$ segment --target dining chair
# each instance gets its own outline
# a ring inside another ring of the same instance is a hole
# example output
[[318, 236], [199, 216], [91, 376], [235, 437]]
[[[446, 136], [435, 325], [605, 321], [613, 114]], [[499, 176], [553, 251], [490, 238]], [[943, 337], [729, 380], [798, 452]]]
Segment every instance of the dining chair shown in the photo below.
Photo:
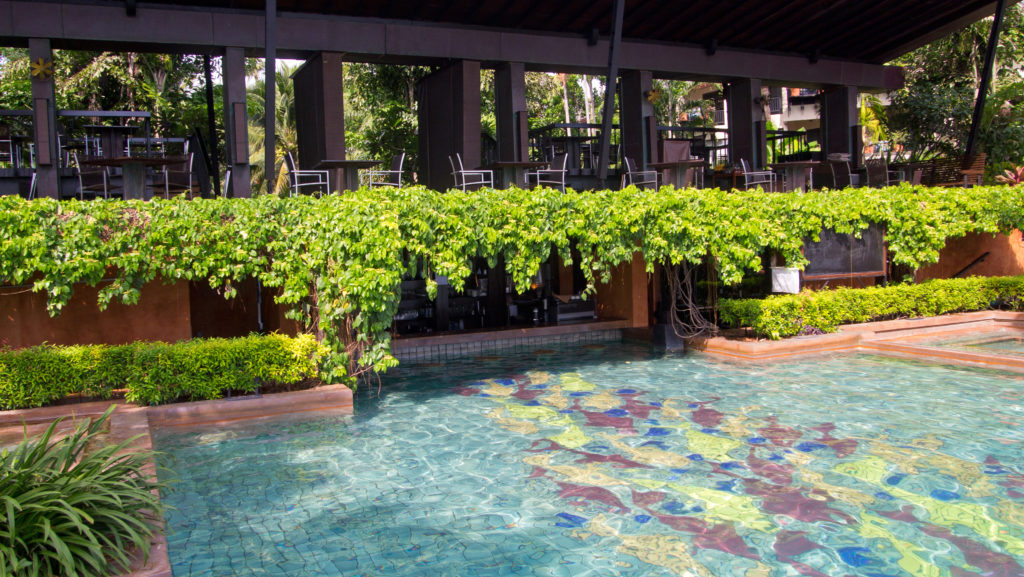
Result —
[[329, 193], [329, 170], [297, 170], [294, 158], [289, 150], [286, 155], [285, 160], [289, 174], [290, 192], [290, 196], [294, 196], [301, 193], [303, 187], [314, 187], [317, 192], [317, 196], [321, 196], [321, 189]]
[[225, 198], [229, 197], [230, 186], [231, 182], [232, 170], [230, 167], [225, 169], [225, 175], [222, 184], [221, 192], [221, 196]]
[[164, 179], [162, 190], [165, 199], [169, 199], [174, 196], [183, 195], [189, 200], [193, 200], [195, 191], [192, 181], [192, 165], [194, 157], [194, 153], [190, 153], [184, 157], [182, 162], [170, 165], [166, 165], [163, 175]]
[[852, 179], [852, 174], [849, 162], [840, 160], [829, 160], [828, 162], [833, 177], [834, 189], [840, 189], [853, 186]]
[[468, 186], [476, 186], [478, 185], [493, 188], [493, 171], [484, 169], [465, 170], [460, 153], [456, 153], [454, 161], [450, 155], [449, 160], [452, 169], [452, 173], [455, 187], [459, 187], [465, 192]]
[[899, 181], [899, 173], [896, 171], [889, 171], [887, 161], [883, 158], [876, 158], [872, 159], [867, 159], [865, 163], [867, 175], [867, 185], [870, 187], [882, 187], [894, 184]]
[[5, 124], [0, 124], [0, 163], [6, 162], [9, 166], [13, 166], [14, 152], [13, 141], [11, 137], [10, 127]]
[[770, 170], [760, 171], [752, 171], [750, 167], [745, 159], [740, 159], [744, 180], [746, 191], [755, 186], [765, 188], [766, 184], [770, 192], [775, 192], [776, 188], [777, 177], [776, 173]]
[[658, 172], [653, 170], [643, 171], [638, 170], [636, 163], [632, 157], [624, 157], [627, 172], [622, 175], [622, 187], [631, 186], [638, 186], [645, 187], [648, 185], [658, 186]]
[[364, 170], [360, 175], [360, 186], [367, 186], [371, 188], [378, 186], [392, 186], [397, 188], [401, 188], [402, 171], [405, 157], [405, 151], [400, 154], [392, 157], [389, 170]]
[[35, 199], [37, 192], [37, 172], [33, 167], [30, 184], [29, 191], [27, 198], [29, 200]]
[[549, 168], [543, 169], [527, 173], [527, 182], [532, 178], [536, 178], [538, 186], [545, 185], [552, 185], [564, 192], [566, 187], [567, 161], [568, 155], [563, 153], [555, 157]]
[[77, 156], [77, 152], [70, 152], [74, 172], [77, 177], [79, 185], [78, 195], [80, 200], [84, 200], [85, 195], [88, 194], [93, 198], [102, 194], [103, 198], [109, 198], [109, 174], [106, 167], [98, 167], [95, 169], [83, 170], [81, 165]]

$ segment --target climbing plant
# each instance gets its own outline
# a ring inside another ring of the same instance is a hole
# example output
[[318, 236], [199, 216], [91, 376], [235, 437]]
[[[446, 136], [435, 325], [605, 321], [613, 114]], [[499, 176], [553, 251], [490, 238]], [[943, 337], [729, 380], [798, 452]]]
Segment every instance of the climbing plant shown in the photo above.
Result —
[[[913, 268], [936, 261], [946, 239], [972, 232], [1000, 232], [1024, 227], [1024, 187], [979, 187], [968, 189], [937, 189], [903, 186], [884, 189], [854, 189], [793, 194], [690, 189], [574, 191], [508, 189], [446, 194], [415, 186], [396, 190], [363, 190], [321, 198], [264, 196], [252, 199], [61, 202], [0, 197], [0, 283], [46, 293], [50, 315], [59, 314], [77, 284], [101, 285], [98, 300], [102, 308], [112, 301], [133, 304], [147, 282], [203, 281], [230, 298], [241, 280], [255, 278], [277, 292], [276, 300], [308, 331], [315, 335], [335, 353], [322, 369], [327, 380], [351, 379], [367, 370], [383, 371], [397, 363], [389, 351], [391, 323], [401, 297], [400, 282], [406, 275], [446, 276], [457, 291], [471, 273], [473, 257], [486, 257], [493, 266], [501, 255], [516, 286], [528, 286], [539, 265], [555, 252], [571, 263], [570, 242], [576, 246], [589, 291], [639, 251], [651, 272], [659, 264], [699, 263], [710, 258], [724, 283], [738, 283], [745, 272], [760, 270], [762, 253], [773, 249], [795, 267], [806, 263], [800, 247], [824, 228], [857, 233], [873, 221], [886, 226], [889, 254], [895, 263]], [[428, 291], [436, 292], [436, 284], [428, 279]]]

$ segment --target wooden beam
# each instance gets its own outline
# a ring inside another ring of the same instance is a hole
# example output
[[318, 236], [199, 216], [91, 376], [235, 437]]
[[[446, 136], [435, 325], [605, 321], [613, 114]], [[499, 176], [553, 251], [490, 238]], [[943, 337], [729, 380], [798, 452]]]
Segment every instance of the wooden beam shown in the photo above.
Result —
[[973, 157], [977, 140], [977, 134], [981, 123], [986, 97], [991, 80], [998, 42], [1006, 5], [1005, 0], [998, 0], [995, 14], [986, 51], [986, 57], [984, 65], [972, 118], [972, 122], [965, 148], [965, 159]]
[[275, 193], [276, 177], [275, 165], [276, 161], [276, 67], [277, 17], [276, 0], [266, 0], [265, 17], [265, 100], [264, 104], [265, 126], [265, 155], [264, 174], [267, 194]]
[[612, 38], [609, 51], [609, 64], [606, 79], [606, 87], [603, 108], [603, 114], [602, 131], [600, 137], [600, 157], [598, 163], [598, 176], [602, 182], [606, 180], [608, 171], [608, 160], [610, 149], [610, 138], [615, 102], [615, 92], [618, 76], [624, 14], [625, 0], [615, 0], [615, 5], [612, 32]]
[[[494, 29], [407, 21], [281, 13], [277, 17], [277, 52], [287, 58], [303, 58], [320, 51], [344, 53], [346, 61], [438, 65], [460, 59], [486, 62], [523, 62], [528, 70], [601, 74], [607, 69], [608, 39], [603, 39], [595, 46], [588, 46], [585, 38], [575, 34], [524, 32], [510, 28]], [[125, 49], [159, 52], [208, 53], [226, 45], [244, 48], [250, 58], [263, 55], [264, 16], [246, 12], [149, 4], [134, 18], [125, 17], [123, 7], [65, 2], [40, 3], [29, 0], [0, 0], [0, 15], [5, 4], [16, 17], [0, 25], [4, 40], [19, 46], [34, 37], [50, 38], [55, 48], [112, 50]], [[791, 55], [735, 50], [721, 44], [714, 56], [708, 56], [703, 45], [669, 43], [623, 39], [620, 68], [650, 71], [658, 78], [686, 78], [716, 81], [737, 77], [757, 77], [768, 83], [807, 86], [834, 84], [859, 86], [863, 89], [890, 89], [902, 86], [889, 68], [875, 64], [834, 60], [808, 66], [806, 54]], [[43, 6], [47, 18], [36, 18]]]

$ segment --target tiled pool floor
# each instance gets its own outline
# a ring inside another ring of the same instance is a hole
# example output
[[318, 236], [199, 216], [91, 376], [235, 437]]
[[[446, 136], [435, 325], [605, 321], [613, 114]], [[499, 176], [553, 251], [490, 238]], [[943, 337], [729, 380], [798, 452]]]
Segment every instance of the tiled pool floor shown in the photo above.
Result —
[[275, 421], [188, 431], [155, 430], [154, 441], [177, 483], [166, 495], [169, 557], [175, 575], [490, 575], [907, 576], [1024, 575], [1024, 382], [1021, 375], [854, 354], [755, 365], [720, 361], [704, 354], [657, 355], [642, 347], [590, 345], [501, 358], [483, 357], [395, 371], [377, 388], [359, 391], [353, 416]]

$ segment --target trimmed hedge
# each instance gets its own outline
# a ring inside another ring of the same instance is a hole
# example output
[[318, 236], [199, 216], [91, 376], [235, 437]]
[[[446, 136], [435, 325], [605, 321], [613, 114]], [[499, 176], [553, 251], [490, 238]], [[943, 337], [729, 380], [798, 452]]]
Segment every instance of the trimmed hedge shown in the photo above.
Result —
[[996, 309], [1024, 310], [1021, 298], [1024, 294], [1024, 276], [1010, 277], [975, 277], [963, 279], [930, 280], [919, 284], [858, 289], [844, 288], [813, 292], [809, 291], [794, 295], [781, 295], [760, 299], [720, 300], [720, 319], [725, 326], [752, 327], [759, 336], [775, 339], [802, 334], [835, 331], [839, 325], [905, 317], [924, 317], [949, 313]]
[[0, 410], [36, 407], [52, 403], [73, 394], [110, 399], [115, 390], [126, 390], [125, 397], [127, 401], [153, 405], [182, 400], [199, 400], [220, 398], [227, 391], [252, 392], [262, 383], [293, 384], [316, 377], [327, 350], [311, 335], [301, 335], [295, 338], [275, 334], [231, 339], [197, 339], [171, 344], [160, 342], [138, 342], [126, 345], [41, 346], [24, 349], [0, 351]]

